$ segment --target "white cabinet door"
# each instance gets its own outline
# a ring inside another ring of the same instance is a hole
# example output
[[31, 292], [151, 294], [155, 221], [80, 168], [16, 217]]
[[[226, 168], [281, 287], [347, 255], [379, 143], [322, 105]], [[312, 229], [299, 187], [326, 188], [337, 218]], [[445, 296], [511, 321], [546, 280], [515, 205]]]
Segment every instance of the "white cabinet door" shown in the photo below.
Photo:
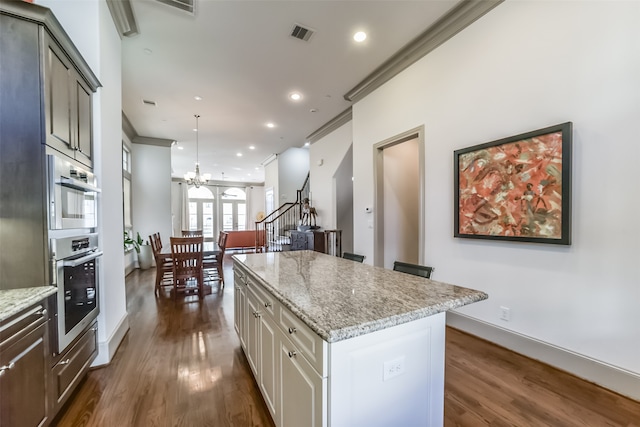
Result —
[[277, 426], [279, 413], [278, 407], [279, 403], [278, 394], [278, 368], [278, 335], [275, 323], [271, 317], [263, 314], [259, 316], [260, 334], [259, 369], [258, 381], [261, 392], [274, 420]]
[[245, 333], [246, 325], [245, 327], [246, 297], [244, 285], [238, 281], [240, 280], [236, 274], [234, 282], [235, 283], [234, 296], [234, 327], [240, 339], [242, 347], [246, 347], [246, 343], [243, 337]]
[[309, 363], [296, 349], [284, 335], [280, 334], [280, 357], [281, 363], [280, 367], [281, 401], [280, 427], [317, 427], [326, 426], [327, 419], [323, 405], [327, 398], [326, 378], [321, 378]]
[[259, 330], [260, 324], [259, 318], [260, 312], [259, 313], [260, 307], [256, 297], [252, 292], [247, 291], [246, 298], [247, 303], [246, 308], [249, 315], [246, 327], [247, 331], [246, 354], [250, 367], [257, 379], [258, 371], [258, 363], [259, 359], [258, 357], [260, 350]]

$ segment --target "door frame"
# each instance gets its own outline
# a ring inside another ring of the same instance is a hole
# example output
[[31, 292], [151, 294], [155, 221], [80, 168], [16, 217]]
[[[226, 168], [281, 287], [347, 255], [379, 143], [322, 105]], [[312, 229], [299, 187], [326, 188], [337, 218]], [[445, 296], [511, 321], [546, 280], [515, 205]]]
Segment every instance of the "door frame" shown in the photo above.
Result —
[[418, 144], [419, 194], [419, 215], [418, 234], [419, 232], [418, 255], [419, 263], [424, 265], [424, 249], [425, 237], [424, 233], [425, 215], [425, 158], [424, 135], [424, 125], [422, 125], [382, 141], [373, 145], [374, 168], [374, 265], [384, 267], [384, 183], [383, 150], [410, 140], [417, 139]]

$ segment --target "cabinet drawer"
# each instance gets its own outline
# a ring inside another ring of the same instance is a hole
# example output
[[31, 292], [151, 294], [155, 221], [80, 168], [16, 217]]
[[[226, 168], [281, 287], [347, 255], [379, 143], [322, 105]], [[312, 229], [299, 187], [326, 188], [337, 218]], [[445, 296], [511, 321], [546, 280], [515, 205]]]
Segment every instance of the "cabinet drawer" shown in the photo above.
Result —
[[272, 295], [264, 290], [261, 286], [254, 282], [254, 281], [251, 277], [247, 277], [247, 285], [254, 294], [259, 304], [258, 308], [260, 312], [268, 313], [274, 320], [276, 318], [275, 313], [275, 307], [279, 304]]
[[88, 369], [97, 354], [97, 324], [95, 321], [89, 328], [60, 360], [53, 368], [53, 380], [54, 384], [53, 389], [57, 403], [61, 405], [66, 400]]
[[305, 324], [288, 310], [285, 306], [279, 305], [278, 316], [278, 322], [285, 336], [289, 338], [296, 348], [309, 362], [319, 374], [323, 377], [327, 376], [327, 343], [323, 340]]
[[13, 344], [47, 321], [47, 311], [43, 304], [39, 304], [16, 315], [12, 318], [4, 321], [0, 327], [0, 353]]

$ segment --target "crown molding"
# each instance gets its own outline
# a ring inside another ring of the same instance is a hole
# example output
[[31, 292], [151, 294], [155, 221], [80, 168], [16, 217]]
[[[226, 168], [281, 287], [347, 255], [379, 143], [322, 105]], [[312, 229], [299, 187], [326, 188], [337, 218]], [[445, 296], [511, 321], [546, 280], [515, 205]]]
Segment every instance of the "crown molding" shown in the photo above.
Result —
[[175, 140], [170, 139], [158, 138], [139, 136], [137, 136], [132, 139], [132, 143], [138, 144], [151, 145], [156, 146], [167, 147], [171, 147]]
[[345, 124], [352, 120], [352, 107], [350, 106], [321, 127], [305, 138], [312, 144], [340, 127]]
[[138, 137], [138, 135], [135, 129], [123, 111], [122, 114], [122, 129], [125, 134], [129, 139], [129, 140], [133, 142], [134, 138]]
[[424, 32], [402, 48], [343, 96], [348, 101], [357, 102], [375, 90], [458, 33], [497, 6], [505, 0], [463, 0], [458, 3], [446, 14], [432, 25]]
[[139, 34], [139, 30], [135, 18], [130, 0], [106, 0], [109, 9], [114, 23], [121, 38], [124, 37], [130, 37]]

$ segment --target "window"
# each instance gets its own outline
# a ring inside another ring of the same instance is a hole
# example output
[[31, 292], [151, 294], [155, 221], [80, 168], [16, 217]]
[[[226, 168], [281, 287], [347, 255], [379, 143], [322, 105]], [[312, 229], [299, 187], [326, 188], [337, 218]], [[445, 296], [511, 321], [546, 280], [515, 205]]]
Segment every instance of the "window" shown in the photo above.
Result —
[[189, 230], [203, 230], [203, 236], [206, 241], [214, 241], [215, 226], [214, 203], [215, 199], [213, 193], [206, 187], [202, 186], [198, 188], [192, 187], [188, 189], [189, 203]]
[[125, 145], [124, 140], [122, 143], [122, 150], [123, 182], [122, 180], [123, 188], [123, 216], [124, 231], [128, 231], [131, 234], [133, 228], [132, 215], [132, 208], [131, 210], [132, 203], [131, 180], [131, 154]]
[[241, 230], [245, 230], [247, 222], [246, 207], [246, 193], [242, 190], [238, 188], [228, 188], [221, 194], [222, 204], [222, 219], [223, 231]]

